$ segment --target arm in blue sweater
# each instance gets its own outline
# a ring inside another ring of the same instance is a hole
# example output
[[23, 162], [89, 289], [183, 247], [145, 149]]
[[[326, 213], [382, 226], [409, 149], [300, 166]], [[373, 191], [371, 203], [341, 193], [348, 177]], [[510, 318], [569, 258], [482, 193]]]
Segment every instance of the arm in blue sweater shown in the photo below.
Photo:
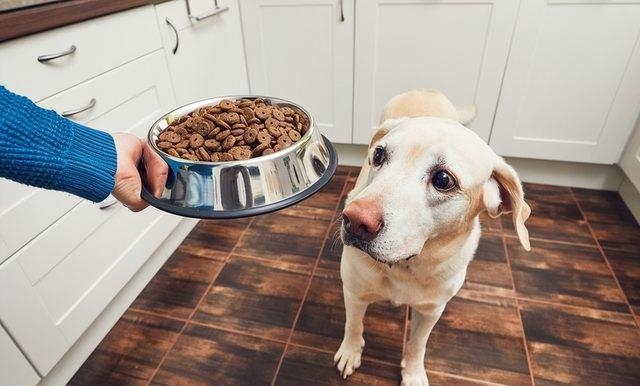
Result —
[[114, 188], [117, 163], [116, 150], [113, 137], [107, 133], [92, 129], [62, 117], [53, 111], [40, 108], [27, 98], [12, 93], [0, 85], [0, 176], [22, 183], [49, 189], [65, 191], [93, 201], [100, 201], [107, 197]]

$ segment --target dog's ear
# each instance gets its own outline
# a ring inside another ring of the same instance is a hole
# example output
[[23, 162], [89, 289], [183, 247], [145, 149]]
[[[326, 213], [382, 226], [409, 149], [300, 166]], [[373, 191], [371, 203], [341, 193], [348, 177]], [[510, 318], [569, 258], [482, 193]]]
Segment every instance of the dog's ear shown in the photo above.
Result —
[[530, 250], [529, 234], [524, 224], [531, 212], [529, 205], [524, 200], [524, 194], [521, 183], [514, 169], [505, 162], [502, 158], [498, 157], [498, 161], [494, 169], [491, 177], [485, 184], [483, 191], [483, 203], [489, 215], [494, 218], [503, 214], [512, 213], [513, 222], [520, 242], [527, 251]]

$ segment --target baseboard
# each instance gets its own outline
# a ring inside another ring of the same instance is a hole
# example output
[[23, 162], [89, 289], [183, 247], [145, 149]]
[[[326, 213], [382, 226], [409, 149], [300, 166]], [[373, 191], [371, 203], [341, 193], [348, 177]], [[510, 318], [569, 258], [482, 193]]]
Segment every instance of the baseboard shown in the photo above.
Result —
[[102, 340], [165, 262], [193, 228], [199, 220], [189, 219], [183, 219], [167, 239], [158, 247], [154, 253], [103, 311], [52, 370], [36, 386], [65, 386], [71, 378]]
[[[625, 176], [618, 166], [542, 160], [529, 159], [506, 157], [507, 162], [515, 168], [521, 179], [525, 182], [577, 187], [584, 188], [617, 191]], [[340, 165], [355, 166], [361, 166], [367, 154], [367, 145], [335, 144], [338, 155]]]
[[640, 193], [626, 176], [618, 191], [623, 200], [635, 218], [638, 223], [640, 223]]

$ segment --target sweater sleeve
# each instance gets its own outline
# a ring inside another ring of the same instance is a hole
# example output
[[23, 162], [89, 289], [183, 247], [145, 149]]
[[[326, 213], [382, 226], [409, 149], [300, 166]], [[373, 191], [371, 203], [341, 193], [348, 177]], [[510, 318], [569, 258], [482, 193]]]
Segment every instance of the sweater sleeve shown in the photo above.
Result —
[[114, 187], [117, 162], [115, 144], [112, 136], [107, 133], [84, 126], [62, 117], [53, 111], [41, 108], [25, 97], [17, 95], [0, 86], [0, 176], [22, 183], [48, 189], [64, 191], [94, 201], [100, 201], [107, 197]]

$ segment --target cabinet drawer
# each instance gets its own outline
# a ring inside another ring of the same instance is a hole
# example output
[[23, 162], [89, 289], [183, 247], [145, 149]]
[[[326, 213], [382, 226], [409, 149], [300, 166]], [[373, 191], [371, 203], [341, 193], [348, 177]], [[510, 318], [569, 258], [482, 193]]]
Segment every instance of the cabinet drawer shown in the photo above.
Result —
[[[0, 83], [13, 91], [27, 96], [34, 100], [38, 101], [127, 62], [131, 61], [161, 47], [161, 42], [158, 31], [153, 6], [145, 6], [130, 10], [6, 42], [0, 45]], [[37, 60], [39, 56], [67, 51], [72, 46], [76, 47], [74, 53], [42, 63]]]
[[[92, 98], [96, 99], [96, 107], [74, 117], [81, 123], [109, 132], [131, 132], [143, 138], [150, 124], [169, 109], [173, 104], [173, 96], [165, 63], [161, 51], [157, 51], [56, 95], [39, 103], [40, 106], [61, 111], [74, 108]], [[70, 210], [84, 200], [66, 193], [43, 190], [0, 179], [0, 257], [0, 263], [10, 256]]]
[[[151, 208], [139, 213], [133, 213], [119, 204], [107, 210], [113, 213], [104, 216], [109, 218], [97, 225], [101, 219], [94, 218], [90, 221], [91, 231], [80, 240], [76, 239], [71, 250], [52, 244], [51, 253], [55, 253], [58, 258], [55, 265], [33, 285], [27, 276], [24, 267], [31, 270], [34, 263], [25, 258], [33, 259], [37, 254], [17, 254], [0, 267], [0, 321], [41, 375], [46, 375], [151, 255], [162, 242], [181, 221], [180, 217], [167, 214]], [[83, 204], [67, 214], [60, 222], [71, 224], [92, 219], [90, 212], [82, 208]], [[59, 240], [69, 236], [63, 227], [52, 227], [43, 234], [51, 233], [51, 238]], [[43, 245], [37, 245], [47, 239], [40, 237], [24, 248], [42, 249]]]

